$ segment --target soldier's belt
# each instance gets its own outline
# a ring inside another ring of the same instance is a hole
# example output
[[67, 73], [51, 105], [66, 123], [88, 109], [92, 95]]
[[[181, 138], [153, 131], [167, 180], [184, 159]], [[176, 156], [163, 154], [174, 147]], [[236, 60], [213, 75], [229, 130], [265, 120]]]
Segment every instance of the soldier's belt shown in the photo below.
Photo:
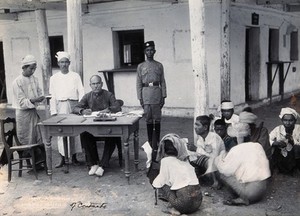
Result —
[[143, 82], [142, 87], [146, 87], [159, 86], [160, 84], [160, 82], [152, 82], [148, 83], [144, 83]]

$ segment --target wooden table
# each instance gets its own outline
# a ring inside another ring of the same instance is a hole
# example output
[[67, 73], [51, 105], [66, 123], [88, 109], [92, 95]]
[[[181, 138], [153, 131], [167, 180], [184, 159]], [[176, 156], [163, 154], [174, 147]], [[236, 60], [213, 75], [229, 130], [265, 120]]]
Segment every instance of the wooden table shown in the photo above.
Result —
[[52, 181], [52, 149], [51, 140], [52, 136], [76, 136], [86, 131], [92, 134], [96, 137], [121, 137], [122, 143], [124, 143], [123, 147], [125, 159], [125, 169], [124, 171], [129, 183], [130, 172], [129, 165], [129, 139], [131, 134], [134, 134], [134, 140], [133, 138], [134, 148], [134, 157], [135, 169], [137, 169], [139, 161], [139, 123], [140, 117], [136, 116], [125, 116], [117, 117], [117, 121], [93, 121], [94, 118], [85, 118], [85, 117], [72, 114], [67, 115], [58, 115], [45, 120], [38, 124], [42, 132], [46, 150], [47, 168], [48, 168], [47, 172], [50, 178], [50, 181]]

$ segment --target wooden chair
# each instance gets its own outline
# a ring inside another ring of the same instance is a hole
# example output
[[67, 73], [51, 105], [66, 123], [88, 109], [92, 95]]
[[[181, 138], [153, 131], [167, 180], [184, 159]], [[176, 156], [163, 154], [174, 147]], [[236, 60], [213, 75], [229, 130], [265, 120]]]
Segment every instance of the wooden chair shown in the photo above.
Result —
[[[12, 181], [11, 180], [12, 171], [19, 171], [18, 176], [22, 178], [22, 170], [33, 170], [36, 179], [38, 179], [37, 175], [36, 164], [37, 166], [36, 160], [35, 151], [39, 148], [43, 149], [43, 144], [30, 144], [24, 145], [20, 143], [17, 137], [16, 128], [16, 122], [14, 118], [0, 119], [1, 125], [1, 139], [4, 144], [4, 149], [5, 149], [8, 166], [8, 182]], [[46, 170], [46, 163], [45, 159], [37, 163], [43, 163]], [[18, 158], [14, 158], [13, 153], [18, 152]], [[29, 152], [29, 155], [23, 156], [23, 151]], [[19, 168], [13, 168], [13, 165], [17, 165], [15, 164], [19, 164]], [[26, 161], [26, 165], [23, 165], [23, 161]]]

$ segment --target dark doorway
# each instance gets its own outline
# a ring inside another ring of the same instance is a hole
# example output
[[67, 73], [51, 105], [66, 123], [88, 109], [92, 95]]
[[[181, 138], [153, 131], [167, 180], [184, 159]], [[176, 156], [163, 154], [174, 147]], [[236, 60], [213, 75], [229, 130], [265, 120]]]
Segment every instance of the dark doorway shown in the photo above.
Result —
[[251, 27], [246, 29], [246, 35], [245, 42], [246, 40], [245, 49], [245, 100], [247, 101], [258, 100], [259, 98], [259, 94], [260, 74], [260, 64], [261, 66], [260, 57], [260, 47], [259, 43], [260, 39], [260, 29], [256, 27]]
[[53, 68], [54, 68], [58, 67], [57, 60], [55, 56], [58, 51], [64, 51], [64, 49], [63, 36], [49, 36], [50, 51], [51, 59], [51, 63]]
[[5, 73], [4, 56], [3, 47], [3, 43], [4, 42], [0, 41], [0, 103], [6, 102], [7, 100], [6, 90], [5, 77]]

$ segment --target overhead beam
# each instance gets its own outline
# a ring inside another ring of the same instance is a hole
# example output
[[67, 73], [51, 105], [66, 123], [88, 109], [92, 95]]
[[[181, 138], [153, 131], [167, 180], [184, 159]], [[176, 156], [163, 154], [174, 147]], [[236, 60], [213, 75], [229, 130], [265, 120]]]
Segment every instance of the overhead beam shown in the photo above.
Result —
[[[61, 10], [66, 11], [66, 2], [63, 0], [59, 2], [58, 1], [54, 2], [37, 2], [37, 0], [33, 0], [30, 2], [25, 1], [27, 0], [20, 0], [16, 1], [10, 0], [1, 0], [0, 5], [0, 9], [9, 9], [13, 11], [31, 11], [40, 9], [51, 10]], [[82, 11], [83, 13], [87, 13], [88, 11], [88, 5], [87, 3], [83, 3], [82, 6]], [[86, 1], [88, 0], [84, 0]]]
[[27, 10], [46, 9], [54, 9], [56, 10], [62, 8], [66, 9], [66, 3], [64, 2], [49, 2], [47, 3], [41, 2], [37, 0], [28, 1], [26, 0], [17, 0], [19, 1], [11, 0], [1, 0], [0, 3], [0, 8], [5, 9]]
[[103, 3], [111, 2], [120, 1], [124, 1], [122, 0], [82, 0], [82, 3], [84, 4], [88, 4]]
[[178, 0], [130, 0], [133, 1], [141, 1], [154, 2], [169, 3], [177, 3], [180, 1]]
[[277, 4], [288, 4], [299, 3], [300, 5], [300, 0], [256, 0], [256, 2], [258, 5], [262, 5]]

